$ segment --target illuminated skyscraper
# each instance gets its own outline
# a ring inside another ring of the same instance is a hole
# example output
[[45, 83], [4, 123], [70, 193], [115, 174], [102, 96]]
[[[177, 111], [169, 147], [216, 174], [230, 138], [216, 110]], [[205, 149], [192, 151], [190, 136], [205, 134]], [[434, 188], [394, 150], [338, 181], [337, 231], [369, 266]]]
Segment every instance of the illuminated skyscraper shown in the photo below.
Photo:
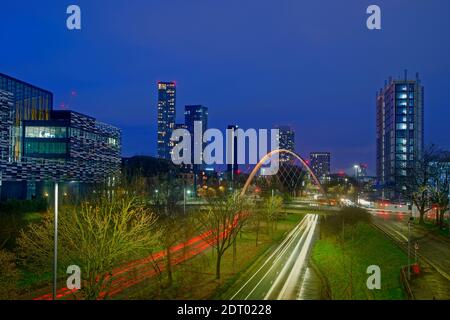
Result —
[[171, 139], [172, 133], [175, 127], [176, 109], [176, 82], [158, 82], [158, 126], [157, 155], [160, 158], [170, 160], [171, 158], [171, 154], [174, 143]]
[[240, 128], [236, 125], [229, 125], [226, 129], [230, 132], [234, 133], [228, 137], [227, 146], [227, 155], [228, 159], [227, 168], [228, 175], [230, 180], [234, 180], [234, 175], [238, 172], [239, 168], [238, 163], [238, 143], [236, 134], [236, 130]]
[[421, 85], [418, 74], [415, 79], [409, 79], [405, 70], [404, 79], [396, 80], [389, 79], [386, 83], [384, 88], [377, 93], [377, 99], [376, 103], [377, 109], [377, 133], [376, 137], [377, 151], [377, 176], [378, 182], [383, 191], [383, 197], [390, 198], [399, 198], [406, 189], [406, 180], [410, 170], [416, 165], [418, 160], [422, 157], [424, 146], [424, 102], [423, 95], [424, 89]]
[[312, 170], [317, 177], [320, 181], [324, 181], [326, 177], [330, 175], [330, 164], [331, 156], [329, 152], [314, 152], [310, 153], [310, 166]]
[[[277, 126], [274, 128], [279, 130], [278, 136], [277, 137], [279, 145], [279, 149], [283, 149], [295, 152], [295, 133], [293, 129], [289, 126]], [[285, 162], [289, 161], [293, 158], [292, 155], [285, 153], [281, 153], [280, 156], [280, 162]]]
[[[192, 144], [191, 148], [192, 156], [192, 162], [194, 165], [194, 158], [196, 150], [199, 150], [201, 159], [203, 162], [203, 151], [206, 144], [203, 141], [203, 139], [199, 141], [195, 141], [195, 124], [199, 125], [199, 133], [202, 137], [208, 127], [208, 108], [202, 105], [186, 105], [185, 108], [185, 125], [189, 133], [190, 131]], [[199, 165], [198, 164], [193, 166], [195, 173], [204, 168], [203, 164]]]

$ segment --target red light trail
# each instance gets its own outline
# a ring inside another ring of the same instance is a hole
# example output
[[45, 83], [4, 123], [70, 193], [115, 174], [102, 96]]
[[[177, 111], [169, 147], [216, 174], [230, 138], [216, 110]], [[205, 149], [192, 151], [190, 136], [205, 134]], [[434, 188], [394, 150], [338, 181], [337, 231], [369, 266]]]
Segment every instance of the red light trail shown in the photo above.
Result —
[[[166, 269], [166, 265], [164, 259], [167, 255], [166, 250], [162, 250], [145, 258], [133, 261], [115, 269], [112, 272], [112, 280], [109, 292], [102, 292], [99, 298], [111, 297], [116, 295], [128, 288], [137, 284], [162, 272]], [[210, 248], [215, 242], [214, 236], [212, 231], [208, 231], [198, 235], [183, 243], [178, 244], [170, 248], [172, 265], [175, 266], [192, 258]], [[63, 288], [57, 291], [56, 299], [67, 298], [76, 298], [76, 294], [78, 290], [71, 290], [67, 288]], [[237, 225], [238, 215], [237, 215], [230, 226], [224, 231], [219, 234], [220, 239], [227, 233]], [[41, 296], [32, 300], [52, 300], [52, 293]]]

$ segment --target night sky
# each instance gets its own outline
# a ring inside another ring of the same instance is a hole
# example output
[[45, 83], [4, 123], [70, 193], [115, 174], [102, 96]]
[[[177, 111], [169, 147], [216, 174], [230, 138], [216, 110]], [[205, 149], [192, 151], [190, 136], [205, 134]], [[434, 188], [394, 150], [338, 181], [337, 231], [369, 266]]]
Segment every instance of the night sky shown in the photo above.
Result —
[[[55, 92], [55, 109], [62, 105], [123, 128], [123, 156], [139, 154], [156, 155], [156, 129], [157, 81], [177, 80], [177, 118], [181, 123], [185, 104], [203, 104], [209, 107], [210, 127], [221, 128], [236, 123], [245, 128], [269, 128], [278, 124], [291, 124], [296, 131], [297, 152], [306, 157], [312, 151], [331, 151], [333, 170], [349, 170], [355, 162], [367, 162], [373, 174], [375, 163], [375, 94], [389, 76], [402, 76], [405, 68], [413, 75], [419, 71], [425, 88], [426, 140], [450, 149], [450, 0], [309, 0], [128, 0], [19, 1], [2, 1], [0, 16], [0, 71]], [[82, 12], [82, 31], [69, 31], [66, 27], [66, 7], [71, 4], [80, 4]], [[369, 31], [366, 27], [366, 7], [371, 4], [380, 5], [382, 10], [382, 31]]]

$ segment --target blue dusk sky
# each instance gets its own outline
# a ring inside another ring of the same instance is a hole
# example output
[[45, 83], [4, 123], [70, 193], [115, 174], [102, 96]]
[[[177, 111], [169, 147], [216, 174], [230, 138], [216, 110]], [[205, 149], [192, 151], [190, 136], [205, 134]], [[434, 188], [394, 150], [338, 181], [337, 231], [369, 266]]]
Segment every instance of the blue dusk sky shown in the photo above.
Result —
[[[123, 128], [123, 156], [156, 154], [156, 131], [157, 81], [177, 80], [177, 118], [181, 123], [185, 104], [203, 104], [209, 108], [210, 127], [222, 129], [235, 123], [244, 128], [269, 128], [287, 123], [295, 128], [297, 152], [306, 158], [311, 151], [331, 151], [333, 170], [348, 170], [357, 162], [368, 163], [372, 174], [375, 166], [375, 94], [389, 76], [400, 77], [407, 68], [412, 76], [419, 71], [425, 90], [425, 139], [450, 150], [450, 1], [446, 0], [309, 0], [131, 0], [77, 0], [71, 1], [51, 0], [29, 1], [2, 1], [0, 16], [0, 71], [54, 92], [56, 110], [62, 105]], [[82, 12], [82, 31], [69, 31], [66, 27], [66, 8], [71, 4], [80, 5]], [[366, 27], [366, 8], [372, 4], [380, 5], [382, 12], [382, 30], [369, 31]]]

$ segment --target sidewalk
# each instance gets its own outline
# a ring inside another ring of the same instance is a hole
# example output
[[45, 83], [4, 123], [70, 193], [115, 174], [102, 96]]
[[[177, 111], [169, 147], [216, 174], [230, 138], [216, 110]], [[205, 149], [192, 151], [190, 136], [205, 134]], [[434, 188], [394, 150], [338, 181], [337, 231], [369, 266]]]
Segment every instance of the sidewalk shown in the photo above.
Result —
[[416, 300], [450, 300], [450, 287], [447, 279], [446, 279], [432, 268], [425, 263], [421, 263], [421, 273], [418, 275], [412, 275], [410, 283], [411, 289], [414, 295]]

